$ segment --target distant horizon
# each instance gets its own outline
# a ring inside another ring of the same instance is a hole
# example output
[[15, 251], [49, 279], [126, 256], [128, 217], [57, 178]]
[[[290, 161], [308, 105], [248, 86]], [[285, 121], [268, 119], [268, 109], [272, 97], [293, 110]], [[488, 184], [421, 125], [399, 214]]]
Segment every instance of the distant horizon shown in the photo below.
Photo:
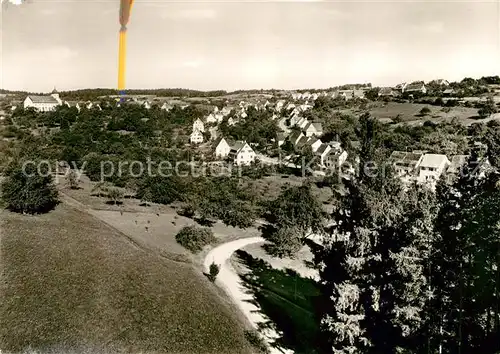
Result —
[[[223, 91], [230, 93], [240, 91], [292, 91], [315, 90], [329, 90], [338, 87], [354, 85], [367, 85], [371, 84], [371, 88], [394, 87], [402, 83], [408, 83], [422, 81], [426, 83], [435, 80], [445, 80], [451, 83], [454, 82], [459, 82], [466, 78], [471, 78], [477, 80], [481, 79], [483, 77], [491, 77], [500, 76], [500, 73], [494, 74], [481, 75], [480, 77], [468, 76], [461, 77], [460, 79], [453, 80], [443, 77], [439, 77], [426, 80], [419, 79], [415, 80], [409, 80], [405, 81], [403, 80], [391, 85], [377, 85], [372, 82], [347, 83], [327, 86], [329, 87], [315, 87], [285, 88], [243, 88], [230, 90], [221, 88], [209, 89], [200, 89], [184, 87], [170, 87], [142, 88], [126, 88], [125, 91], [143, 91], [166, 90], [179, 90], [205, 92]], [[2, 87], [1, 90], [11, 92], [20, 92], [36, 94], [37, 93], [51, 93], [55, 89], [59, 92], [71, 92], [87, 90], [109, 90], [120, 91], [116, 88], [108, 87], [88, 87], [69, 89], [61, 89], [54, 85], [49, 91], [37, 91], [18, 89], [11, 89]]]

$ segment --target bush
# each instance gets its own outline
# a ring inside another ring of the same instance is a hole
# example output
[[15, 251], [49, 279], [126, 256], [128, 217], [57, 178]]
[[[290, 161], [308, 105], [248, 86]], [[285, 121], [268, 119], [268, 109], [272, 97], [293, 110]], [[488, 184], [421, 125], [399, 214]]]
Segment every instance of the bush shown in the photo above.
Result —
[[419, 114], [420, 116], [424, 116], [428, 115], [431, 111], [428, 107], [424, 107], [420, 110]]
[[267, 345], [264, 340], [259, 334], [257, 331], [253, 330], [244, 330], [244, 335], [248, 342], [256, 349], [257, 349], [259, 353], [264, 354], [268, 354], [271, 352], [270, 351]]
[[187, 226], [182, 229], [177, 233], [176, 237], [176, 241], [181, 245], [192, 252], [196, 253], [202, 250], [204, 246], [215, 242], [216, 240], [211, 230], [207, 228], [202, 227], [198, 227], [193, 225], [194, 226]]
[[52, 176], [38, 173], [35, 165], [28, 164], [25, 168], [17, 167], [8, 171], [6, 180], [1, 185], [2, 198], [7, 208], [15, 212], [27, 214], [45, 213], [53, 209], [58, 203], [58, 193], [54, 185]]
[[216, 279], [220, 269], [219, 265], [212, 263], [209, 268], [209, 272], [208, 277], [211, 282], [215, 282]]
[[195, 214], [196, 210], [194, 206], [191, 204], [186, 204], [182, 206], [180, 210], [178, 210], [178, 214], [185, 217], [192, 218]]

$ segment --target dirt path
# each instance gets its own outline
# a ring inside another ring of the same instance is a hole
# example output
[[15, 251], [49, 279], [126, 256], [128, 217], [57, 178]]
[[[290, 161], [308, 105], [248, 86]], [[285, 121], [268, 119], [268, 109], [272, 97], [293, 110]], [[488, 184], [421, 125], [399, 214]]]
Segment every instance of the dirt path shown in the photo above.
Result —
[[[236, 240], [222, 244], [210, 251], [205, 258], [204, 263], [205, 272], [208, 272], [209, 267], [212, 262], [217, 264], [221, 267], [216, 282], [216, 284], [225, 290], [228, 295], [243, 313], [254, 328], [258, 328], [258, 323], [268, 322], [269, 320], [261, 311], [259, 307], [254, 304], [254, 298], [245, 288], [242, 284], [240, 278], [233, 267], [230, 262], [230, 258], [233, 253], [239, 249], [251, 244], [264, 242], [265, 240], [261, 237], [250, 237]], [[267, 328], [263, 333], [269, 343], [281, 336], [275, 331]], [[280, 348], [280, 349], [271, 347], [271, 354], [293, 353], [293, 351]]]

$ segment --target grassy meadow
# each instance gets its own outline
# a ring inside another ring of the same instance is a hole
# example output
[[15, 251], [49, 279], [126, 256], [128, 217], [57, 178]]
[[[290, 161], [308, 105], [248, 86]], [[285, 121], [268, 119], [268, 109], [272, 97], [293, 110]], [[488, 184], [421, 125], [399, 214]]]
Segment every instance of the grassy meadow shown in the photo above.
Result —
[[2, 272], [0, 287], [0, 351], [11, 353], [35, 350], [43, 353], [251, 353], [250, 346], [244, 337], [243, 327], [231, 305], [221, 297], [219, 291], [190, 265], [167, 260], [137, 247], [119, 232], [87, 214], [61, 203], [52, 213], [39, 216], [24, 216], [4, 211], [0, 211], [0, 268]]

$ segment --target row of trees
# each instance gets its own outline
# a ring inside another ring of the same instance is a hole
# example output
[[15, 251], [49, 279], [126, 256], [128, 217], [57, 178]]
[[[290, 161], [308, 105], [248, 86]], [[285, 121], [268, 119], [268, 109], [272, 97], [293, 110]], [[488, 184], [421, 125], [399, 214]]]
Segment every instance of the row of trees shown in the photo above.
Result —
[[335, 225], [322, 248], [316, 254], [321, 276], [325, 303], [322, 324], [325, 352], [344, 353], [474, 353], [494, 353], [500, 350], [500, 292], [500, 203], [499, 176], [493, 173], [481, 179], [474, 172], [476, 166], [472, 159], [464, 174], [452, 185], [440, 183], [435, 194], [414, 184], [405, 190], [394, 178], [382, 178], [371, 180], [343, 181], [349, 193], [339, 197], [341, 203], [332, 216]]

